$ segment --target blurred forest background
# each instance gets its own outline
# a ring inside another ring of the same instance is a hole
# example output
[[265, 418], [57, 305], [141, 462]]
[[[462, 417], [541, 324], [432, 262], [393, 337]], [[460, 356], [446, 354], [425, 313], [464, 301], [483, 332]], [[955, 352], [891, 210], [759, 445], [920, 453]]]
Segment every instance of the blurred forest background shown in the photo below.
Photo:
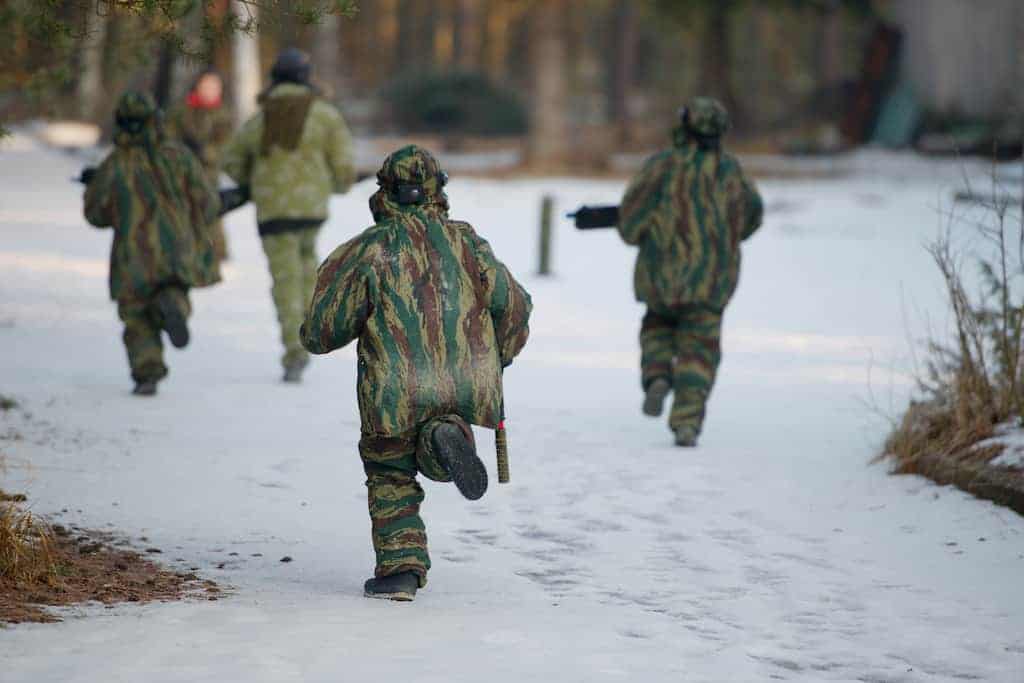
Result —
[[983, 150], [1001, 143], [1018, 150], [1024, 96], [1024, 4], [1016, 0], [422, 0], [370, 0], [322, 2], [303, 0], [3, 0], [0, 4], [0, 121], [6, 125], [37, 118], [82, 120], [107, 128], [116, 96], [127, 87], [150, 88], [166, 106], [180, 100], [199, 71], [212, 65], [226, 76], [228, 99], [241, 118], [251, 112], [277, 50], [293, 44], [313, 54], [318, 78], [360, 137], [426, 136], [450, 150], [517, 147], [533, 166], [604, 169], [615, 154], [643, 151], [665, 143], [680, 104], [695, 94], [713, 94], [727, 103], [734, 120], [734, 140], [746, 149], [803, 153], [833, 152], [871, 141], [899, 147], [915, 144], [941, 151], [944, 143], [933, 134], [953, 135], [959, 148], [972, 143]]

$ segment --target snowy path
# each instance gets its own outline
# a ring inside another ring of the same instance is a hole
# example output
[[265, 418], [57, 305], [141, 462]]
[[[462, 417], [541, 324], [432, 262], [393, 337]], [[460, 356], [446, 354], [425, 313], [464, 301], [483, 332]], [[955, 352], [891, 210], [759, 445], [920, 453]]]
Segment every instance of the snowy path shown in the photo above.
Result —
[[[425, 512], [435, 565], [428, 587], [412, 606], [366, 601], [359, 591], [373, 564], [357, 440], [352, 353], [317, 360], [300, 389], [277, 384], [277, 341], [265, 267], [248, 208], [228, 223], [233, 257], [224, 285], [195, 294], [194, 343], [186, 352], [168, 352], [172, 374], [155, 401], [132, 399], [114, 308], [105, 296], [107, 234], [90, 231], [79, 216], [78, 189], [60, 182], [76, 169], [70, 159], [28, 149], [0, 155], [0, 392], [17, 397], [28, 413], [0, 414], [3, 487], [28, 492], [35, 510], [90, 527], [112, 527], [164, 549], [163, 559], [235, 587], [234, 596], [219, 602], [72, 610], [64, 623], [0, 630], [0, 681], [524, 681], [1024, 681], [1024, 520], [1008, 511], [918, 479], [889, 477], [870, 461], [887, 427], [865, 404], [871, 383], [884, 410], [908, 394], [907, 322], [916, 336], [930, 311], [933, 326], [943, 322], [939, 285], [921, 245], [938, 226], [934, 209], [956, 170], [900, 159], [864, 157], [862, 174], [844, 181], [767, 183], [768, 223], [747, 247], [741, 289], [726, 318], [725, 360], [701, 448], [690, 453], [671, 448], [665, 424], [639, 416], [635, 339], [641, 312], [630, 295], [632, 253], [611, 232], [579, 234], [558, 226], [554, 280], [532, 278], [538, 196], [550, 187], [564, 210], [582, 201], [617, 201], [620, 183], [584, 181], [452, 181], [454, 215], [472, 221], [533, 292], [536, 309], [532, 340], [507, 377], [513, 483], [469, 505], [451, 488], [428, 484]], [[321, 239], [322, 253], [368, 223], [366, 183], [333, 204], [334, 218]], [[492, 438], [481, 432], [485, 460], [493, 468]]]

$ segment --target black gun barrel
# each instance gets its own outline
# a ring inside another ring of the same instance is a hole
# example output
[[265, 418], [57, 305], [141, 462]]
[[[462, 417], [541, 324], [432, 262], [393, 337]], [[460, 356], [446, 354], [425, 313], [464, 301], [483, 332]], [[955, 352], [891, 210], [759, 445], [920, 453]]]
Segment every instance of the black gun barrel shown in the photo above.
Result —
[[87, 185], [92, 181], [97, 171], [97, 167], [92, 166], [88, 166], [83, 168], [79, 176], [73, 177], [71, 179], [72, 181]]
[[567, 217], [574, 219], [576, 228], [582, 230], [609, 228], [617, 226], [619, 219], [619, 207], [614, 205], [607, 205], [605, 206], [582, 206], [577, 211], [567, 214]]
[[249, 187], [244, 185], [236, 187], [223, 189], [219, 190], [221, 206], [219, 215], [222, 216], [246, 204], [250, 199], [250, 191]]

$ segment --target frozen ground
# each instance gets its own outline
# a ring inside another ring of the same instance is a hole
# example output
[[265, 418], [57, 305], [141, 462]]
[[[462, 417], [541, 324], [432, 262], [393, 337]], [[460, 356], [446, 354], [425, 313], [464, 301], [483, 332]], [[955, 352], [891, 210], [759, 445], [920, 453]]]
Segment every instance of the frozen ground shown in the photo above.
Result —
[[[107, 233], [93, 231], [80, 219], [79, 188], [64, 181], [78, 169], [72, 159], [25, 147], [0, 154], [0, 390], [17, 398], [28, 412], [2, 415], [0, 448], [7, 459], [3, 487], [27, 491], [36, 511], [86, 526], [115, 528], [164, 549], [163, 559], [235, 587], [224, 602], [70, 610], [64, 623], [0, 630], [0, 679], [5, 683], [47, 681], [763, 681], [1024, 681], [1024, 520], [1007, 510], [916, 478], [892, 478], [870, 461], [887, 427], [869, 403], [894, 411], [909, 392], [908, 339], [945, 322], [939, 283], [921, 245], [938, 227], [935, 208], [957, 181], [956, 167], [868, 155], [846, 181], [765, 183], [768, 223], [747, 246], [741, 288], [726, 317], [725, 360], [700, 449], [674, 450], [664, 423], [640, 417], [635, 340], [641, 311], [630, 295], [632, 252], [610, 232], [574, 233], [566, 222], [557, 226], [555, 279], [533, 277], [538, 198], [551, 190], [563, 210], [583, 201], [617, 201], [622, 184], [565, 179], [501, 182], [452, 180], [454, 216], [472, 221], [532, 291], [536, 307], [531, 343], [507, 376], [512, 483], [469, 505], [451, 488], [429, 484], [425, 512], [435, 564], [428, 587], [411, 606], [365, 600], [360, 586], [373, 567], [357, 441], [353, 355], [347, 352], [314, 361], [303, 387], [279, 385], [278, 348], [264, 260], [248, 208], [228, 221], [233, 256], [224, 285], [194, 295], [193, 345], [168, 355], [173, 372], [154, 401], [132, 398], [113, 305], [105, 297]], [[368, 224], [368, 183], [336, 202], [321, 241], [322, 253]], [[493, 469], [492, 438], [480, 433], [485, 459]]]

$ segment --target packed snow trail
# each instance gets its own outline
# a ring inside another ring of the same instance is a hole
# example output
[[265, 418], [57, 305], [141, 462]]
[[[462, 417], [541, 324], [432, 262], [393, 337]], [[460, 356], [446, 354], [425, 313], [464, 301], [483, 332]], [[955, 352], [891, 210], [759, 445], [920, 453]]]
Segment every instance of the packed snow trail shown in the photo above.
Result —
[[[302, 387], [279, 384], [278, 343], [267, 272], [249, 208], [232, 215], [228, 227], [232, 255], [223, 285], [194, 293], [193, 343], [185, 352], [167, 351], [172, 374], [152, 401], [132, 397], [115, 309], [105, 294], [109, 233], [92, 230], [80, 218], [80, 188], [62, 181], [78, 169], [71, 158], [29, 147], [0, 154], [0, 392], [18, 399], [24, 410], [0, 414], [0, 449], [6, 460], [3, 488], [27, 491], [35, 511], [87, 527], [112, 528], [163, 549], [162, 560], [234, 587], [225, 601], [66, 610], [64, 623], [0, 629], [0, 681], [42, 681], [664, 681], [1024, 681], [1024, 520], [1011, 512], [917, 478], [887, 476], [882, 465], [869, 465], [888, 428], [875, 409], [896, 411], [911, 389], [909, 343], [945, 320], [940, 283], [922, 246], [940, 224], [935, 208], [956, 181], [957, 167], [869, 155], [856, 159], [852, 178], [761, 183], [768, 207], [766, 226], [745, 246], [742, 284], [725, 318], [724, 361], [701, 445], [695, 452], [673, 448], [665, 422], [641, 417], [636, 342], [641, 309], [631, 298], [633, 252], [610, 231], [573, 232], [568, 222], [558, 224], [553, 279], [533, 277], [539, 196], [550, 190], [562, 209], [618, 200], [623, 183], [559, 179], [500, 182], [454, 178], [450, 186], [454, 217], [471, 221], [533, 293], [532, 341], [506, 375], [512, 484], [493, 487], [480, 503], [466, 503], [451, 486], [428, 484], [424, 511], [434, 562], [429, 584], [411, 606], [365, 600], [360, 589], [373, 567], [358, 440], [353, 351], [314, 360]], [[321, 255], [369, 224], [367, 182], [335, 201], [320, 243]], [[493, 437], [478, 433], [493, 480]]]

